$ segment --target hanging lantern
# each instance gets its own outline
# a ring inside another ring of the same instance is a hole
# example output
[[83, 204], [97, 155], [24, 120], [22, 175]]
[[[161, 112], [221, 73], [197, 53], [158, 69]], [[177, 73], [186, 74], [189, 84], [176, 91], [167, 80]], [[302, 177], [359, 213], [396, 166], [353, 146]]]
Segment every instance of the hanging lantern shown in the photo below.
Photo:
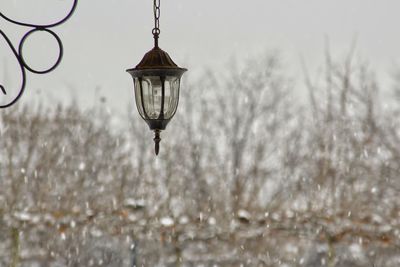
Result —
[[159, 144], [161, 140], [160, 135], [161, 131], [167, 129], [165, 128], [176, 112], [179, 100], [180, 81], [183, 74], [188, 70], [177, 66], [166, 52], [159, 48], [158, 44], [158, 40], [160, 32], [159, 26], [160, 8], [160, 0], [154, 0], [154, 8], [155, 26], [152, 32], [154, 37], [154, 48], [147, 53], [145, 55], [139, 64], [135, 68], [126, 70], [132, 75], [134, 82], [134, 87], [136, 103], [139, 113], [149, 126], [150, 130], [154, 131], [155, 152], [157, 156], [159, 152]]

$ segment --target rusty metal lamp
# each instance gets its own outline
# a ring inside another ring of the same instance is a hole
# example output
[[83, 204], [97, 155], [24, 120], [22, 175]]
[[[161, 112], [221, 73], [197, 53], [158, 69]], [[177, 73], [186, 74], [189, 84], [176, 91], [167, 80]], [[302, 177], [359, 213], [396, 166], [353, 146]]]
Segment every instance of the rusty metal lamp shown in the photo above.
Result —
[[160, 7], [160, 0], [154, 0], [154, 8], [155, 26], [152, 32], [154, 37], [154, 48], [145, 54], [145, 55], [138, 65], [134, 68], [126, 70], [132, 75], [134, 82], [134, 89], [137, 109], [142, 118], [145, 120], [149, 127], [155, 134], [154, 140], [155, 144], [155, 154], [158, 155], [159, 151], [159, 145], [161, 140], [160, 135], [161, 131], [165, 130], [169, 122], [175, 114], [178, 106], [179, 99], [180, 81], [183, 74], [187, 69], [178, 67], [166, 52], [159, 48], [158, 42], [160, 31], [159, 27]]

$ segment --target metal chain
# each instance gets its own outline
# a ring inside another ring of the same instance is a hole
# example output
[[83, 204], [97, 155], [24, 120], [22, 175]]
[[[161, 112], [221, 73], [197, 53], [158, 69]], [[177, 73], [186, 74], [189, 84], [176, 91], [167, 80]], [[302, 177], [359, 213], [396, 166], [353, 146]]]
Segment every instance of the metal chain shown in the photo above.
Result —
[[159, 21], [161, 13], [160, 6], [160, 0], [154, 0], [154, 4], [153, 8], [154, 12], [154, 17], [155, 23], [154, 27], [152, 31], [155, 41], [155, 46], [158, 47], [158, 39], [160, 32], [160, 23]]
[[160, 25], [159, 21], [161, 12], [160, 9], [160, 0], [154, 0], [154, 10], [155, 26], [155, 30], [156, 28], [159, 32], [160, 28], [159, 30]]

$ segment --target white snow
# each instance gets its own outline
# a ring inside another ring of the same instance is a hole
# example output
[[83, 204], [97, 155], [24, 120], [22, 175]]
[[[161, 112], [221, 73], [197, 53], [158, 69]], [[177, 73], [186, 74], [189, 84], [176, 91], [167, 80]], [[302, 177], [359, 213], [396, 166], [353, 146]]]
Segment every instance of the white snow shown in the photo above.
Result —
[[163, 226], [168, 227], [174, 225], [174, 220], [170, 217], [162, 217], [160, 221]]

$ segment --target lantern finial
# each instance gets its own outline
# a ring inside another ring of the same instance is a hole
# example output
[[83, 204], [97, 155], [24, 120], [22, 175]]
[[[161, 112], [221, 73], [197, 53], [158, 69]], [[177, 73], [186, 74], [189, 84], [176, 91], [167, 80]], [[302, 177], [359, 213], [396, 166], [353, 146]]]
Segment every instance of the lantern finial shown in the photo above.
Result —
[[159, 151], [160, 145], [159, 145], [161, 140], [160, 136], [160, 132], [162, 131], [158, 130], [155, 130], [154, 133], [155, 131], [155, 136], [153, 140], [154, 140], [155, 144], [155, 154], [158, 155], [159, 153]]

